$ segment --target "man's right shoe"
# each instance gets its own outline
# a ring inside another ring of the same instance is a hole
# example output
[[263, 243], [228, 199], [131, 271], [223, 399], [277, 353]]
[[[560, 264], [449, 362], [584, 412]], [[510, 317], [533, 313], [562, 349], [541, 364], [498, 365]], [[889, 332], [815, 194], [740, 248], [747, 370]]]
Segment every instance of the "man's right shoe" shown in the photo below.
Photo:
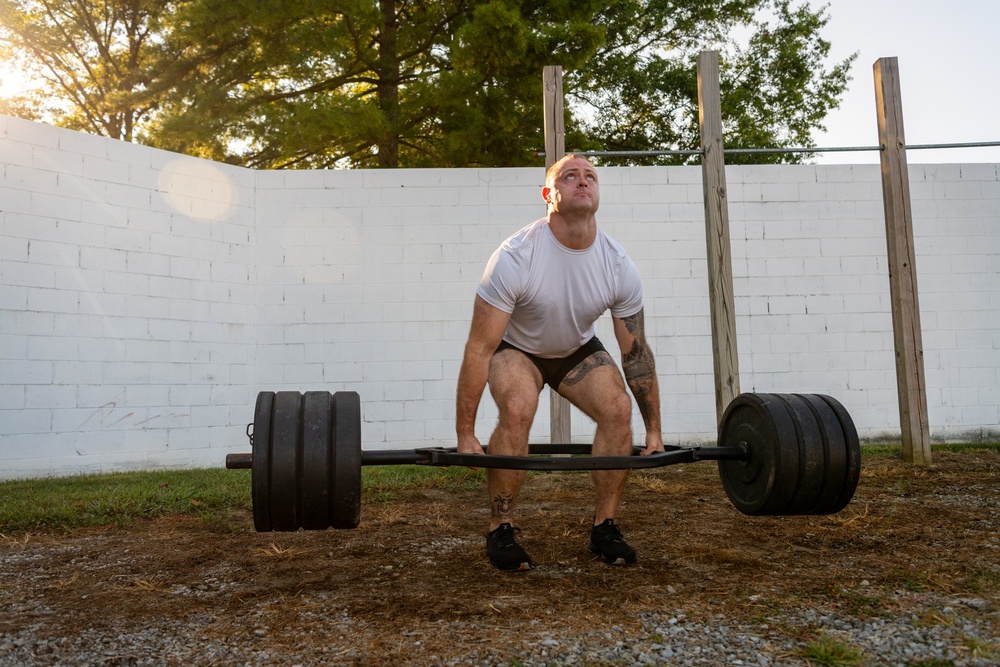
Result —
[[592, 527], [590, 540], [587, 546], [590, 551], [599, 556], [604, 563], [615, 565], [624, 565], [634, 563], [637, 559], [637, 553], [624, 540], [618, 526], [609, 518], [602, 523]]
[[530, 557], [517, 543], [515, 537], [515, 529], [508, 523], [503, 523], [496, 529], [487, 534], [487, 553], [492, 564], [499, 569], [507, 571], [528, 570], [533, 566]]

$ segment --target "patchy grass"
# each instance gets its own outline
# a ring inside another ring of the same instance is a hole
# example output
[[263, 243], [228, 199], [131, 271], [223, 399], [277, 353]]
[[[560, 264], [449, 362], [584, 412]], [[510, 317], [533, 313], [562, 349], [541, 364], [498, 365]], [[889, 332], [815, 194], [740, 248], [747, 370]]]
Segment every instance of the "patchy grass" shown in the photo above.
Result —
[[[212, 532], [231, 532], [246, 529], [239, 513], [251, 510], [251, 475], [249, 470], [192, 469], [188, 470], [148, 471], [9, 481], [0, 482], [0, 533], [22, 533], [43, 530], [69, 531], [77, 528], [110, 525], [127, 528], [133, 521], [173, 514], [195, 514]], [[427, 489], [458, 491], [480, 488], [486, 473], [465, 468], [441, 468], [413, 465], [365, 467], [362, 472], [362, 504], [382, 504], [392, 502], [400, 490]]]
[[250, 506], [250, 476], [248, 471], [230, 471], [222, 469], [206, 469], [119, 473], [0, 482], [0, 533], [19, 533], [47, 529], [68, 531], [75, 528], [106, 525], [126, 527], [136, 520], [156, 517], [168, 514], [192, 514], [201, 517], [207, 524], [221, 527], [230, 526], [233, 510]]
[[445, 468], [416, 465], [395, 465], [393, 466], [367, 466], [362, 469], [362, 502], [364, 506], [370, 503], [387, 503], [393, 501], [401, 490], [432, 489], [447, 491], [466, 491], [481, 488], [485, 480], [485, 471], [459, 467], [449, 467]]
[[[986, 442], [978, 442], [974, 443], [935, 443], [931, 445], [932, 454], [936, 452], [949, 452], [958, 453], [973, 450], [985, 450], [1000, 451], [1000, 443]], [[890, 443], [883, 444], [863, 444], [861, 448], [862, 456], [902, 456], [902, 444]]]
[[[45, 530], [69, 531], [76, 528], [109, 525], [126, 527], [135, 521], [171, 514], [193, 514], [215, 532], [232, 532], [246, 529], [239, 513], [251, 510], [250, 470], [195, 469], [133, 472], [0, 482], [0, 532], [8, 534]], [[483, 488], [485, 471], [459, 467], [444, 468], [418, 465], [395, 465], [391, 466], [366, 466], [362, 472], [362, 505], [379, 505], [393, 502], [403, 490], [436, 490], [458, 492]], [[632, 485], [668, 495], [686, 492], [687, 481], [647, 475], [638, 470], [632, 477]], [[865, 461], [897, 459], [902, 451], [899, 445], [863, 445], [862, 454]], [[971, 444], [934, 444], [932, 450], [940, 452], [959, 452], [975, 450], [1000, 451], [1000, 443], [975, 443]], [[908, 590], [935, 589], [933, 583], [922, 579], [918, 573], [899, 574]], [[969, 571], [969, 582], [994, 584], [992, 571]], [[912, 480], [897, 478], [897, 497], [905, 495]], [[835, 520], [851, 521], [855, 514], [847, 513]], [[714, 466], [701, 465], [708, 471], [714, 476]], [[910, 475], [918, 480], [921, 475], [918, 470]], [[862, 475], [880, 474], [863, 469]]]
[[812, 664], [833, 667], [859, 665], [862, 659], [862, 651], [840, 640], [825, 635], [803, 647], [801, 655]]

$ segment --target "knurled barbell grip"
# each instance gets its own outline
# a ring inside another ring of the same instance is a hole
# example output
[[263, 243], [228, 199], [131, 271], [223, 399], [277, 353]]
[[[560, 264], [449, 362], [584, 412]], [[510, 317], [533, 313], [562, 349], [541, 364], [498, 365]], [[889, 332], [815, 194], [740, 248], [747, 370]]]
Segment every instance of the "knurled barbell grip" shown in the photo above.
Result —
[[520, 470], [547, 471], [600, 470], [653, 468], [667, 465], [694, 461], [693, 449], [678, 450], [653, 454], [646, 456], [582, 456], [578, 457], [524, 456], [505, 456], [485, 454], [461, 454], [453, 449], [429, 448], [421, 451], [426, 452], [429, 457], [428, 465], [441, 466], [458, 466]]

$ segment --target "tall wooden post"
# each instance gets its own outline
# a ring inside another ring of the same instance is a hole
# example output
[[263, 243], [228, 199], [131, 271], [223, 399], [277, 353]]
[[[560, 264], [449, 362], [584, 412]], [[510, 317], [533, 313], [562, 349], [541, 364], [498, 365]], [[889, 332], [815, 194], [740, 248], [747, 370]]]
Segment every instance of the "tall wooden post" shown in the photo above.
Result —
[[890, 288], [901, 435], [904, 460], [917, 465], [931, 465], [929, 426], [912, 223], [912, 217], [897, 57], [879, 59], [873, 64], [879, 138], [882, 149], [880, 153]]
[[564, 101], [562, 83], [562, 71], [560, 66], [544, 66], [543, 71], [544, 136], [546, 161], [547, 168], [565, 155], [565, 136], [563, 107]]
[[[546, 169], [565, 155], [565, 136], [563, 107], [564, 101], [562, 83], [562, 71], [560, 66], [544, 66], [543, 72], [544, 142]], [[554, 390], [550, 389], [550, 443], [571, 443], [571, 404]]]
[[720, 424], [725, 409], [740, 392], [734, 297], [722, 128], [718, 52], [706, 51], [699, 54], [697, 65], [700, 131], [703, 151], [702, 166], [710, 301], [717, 423]]

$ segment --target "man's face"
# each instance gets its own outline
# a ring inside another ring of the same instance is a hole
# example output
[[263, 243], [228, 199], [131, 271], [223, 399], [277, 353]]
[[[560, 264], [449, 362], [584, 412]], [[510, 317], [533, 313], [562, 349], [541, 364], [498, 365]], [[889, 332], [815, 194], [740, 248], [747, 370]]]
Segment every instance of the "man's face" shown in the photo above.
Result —
[[587, 212], [594, 213], [598, 210], [600, 197], [597, 173], [592, 165], [584, 158], [573, 158], [562, 165], [556, 173], [552, 182], [542, 190], [542, 196], [554, 211], [561, 213]]

